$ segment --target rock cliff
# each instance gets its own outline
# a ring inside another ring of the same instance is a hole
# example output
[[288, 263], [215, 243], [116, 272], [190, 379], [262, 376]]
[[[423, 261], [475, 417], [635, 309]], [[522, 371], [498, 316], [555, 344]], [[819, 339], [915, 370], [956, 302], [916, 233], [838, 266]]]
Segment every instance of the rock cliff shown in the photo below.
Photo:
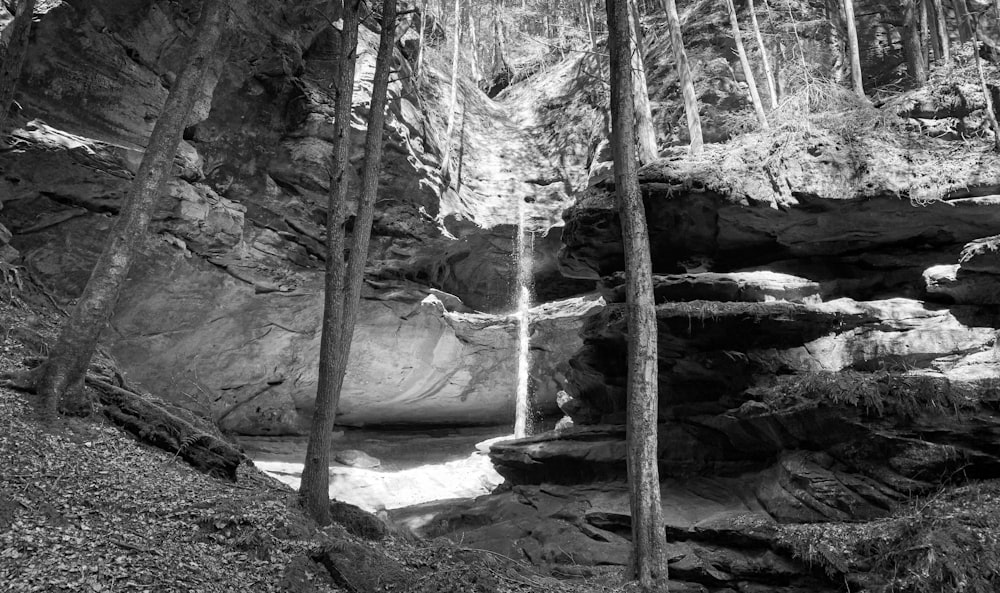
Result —
[[[315, 386], [325, 214], [335, 69], [332, 4], [324, 2], [285, 4], [251, 0], [247, 10], [232, 14], [230, 29], [190, 120], [175, 171], [154, 218], [152, 236], [132, 274], [105, 342], [134, 378], [153, 391], [217, 419], [225, 429], [247, 434], [301, 433], [309, 417]], [[514, 125], [507, 108], [490, 102], [468, 83], [460, 80], [458, 133], [445, 138], [449, 73], [430, 56], [418, 80], [412, 68], [415, 33], [405, 19], [400, 26], [386, 128], [387, 140], [363, 306], [339, 421], [347, 424], [496, 423], [512, 417], [514, 384], [511, 310], [515, 261], [511, 257], [520, 207], [536, 240], [535, 277], [546, 298], [562, 298], [594, 284], [563, 279], [556, 266], [559, 214], [582, 171], [541, 150], [529, 125]], [[18, 93], [22, 110], [12, 149], [0, 154], [3, 222], [14, 234], [4, 253], [9, 261], [19, 252], [30, 275], [65, 300], [80, 292], [123, 196], [191, 34], [196, 2], [86, 0], [52, 5], [38, 19]], [[352, 183], [360, 169], [377, 35], [363, 27], [354, 90]], [[535, 372], [542, 405], [554, 410], [556, 386], [550, 378], [555, 361], [541, 358]], [[539, 341], [572, 344], [576, 333], [556, 314], [548, 326], [562, 332]], [[439, 157], [449, 142], [454, 156], [444, 168]], [[438, 304], [422, 303], [432, 293], [441, 298]]]

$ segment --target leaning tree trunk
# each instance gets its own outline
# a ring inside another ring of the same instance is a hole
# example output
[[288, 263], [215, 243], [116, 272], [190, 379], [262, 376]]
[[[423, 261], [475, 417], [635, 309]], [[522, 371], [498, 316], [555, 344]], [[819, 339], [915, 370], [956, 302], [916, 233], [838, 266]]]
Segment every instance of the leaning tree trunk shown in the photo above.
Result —
[[227, 0], [207, 0], [203, 6], [201, 19], [193, 35], [187, 61], [172, 87], [150, 138], [138, 171], [107, 243], [74, 310], [63, 326], [47, 360], [39, 370], [36, 387], [43, 400], [43, 414], [48, 420], [56, 417], [61, 399], [80, 395], [86, 370], [95, 351], [100, 333], [106, 327], [132, 263], [136, 250], [146, 233], [155, 199], [159, 196], [169, 173], [190, 112], [202, 86], [206, 70], [213, 57], [221, 36], [227, 8]]
[[863, 84], [858, 35], [854, 10], [853, 0], [843, 0], [844, 14], [848, 40], [849, 57], [851, 66], [851, 75], [853, 88], [855, 92], [860, 98], [865, 99], [866, 97]]
[[905, 4], [904, 8], [903, 47], [909, 75], [916, 83], [921, 85], [927, 83], [927, 74], [925, 64], [925, 53], [921, 34], [919, 14], [921, 0], [904, 0]]
[[700, 154], [703, 149], [703, 138], [697, 98], [694, 88], [693, 76], [684, 45], [680, 22], [675, 0], [662, 0], [667, 18], [673, 52], [679, 76], [690, 139], [690, 146], [689, 150], [692, 155]]
[[8, 25], [12, 30], [7, 44], [0, 48], [0, 139], [6, 138], [7, 119], [23, 64], [28, 45], [35, 4], [35, 0], [22, 0], [12, 22]]
[[634, 0], [628, 0], [630, 19], [630, 29], [634, 42], [634, 49], [631, 53], [631, 68], [633, 76], [633, 96], [636, 119], [635, 123], [638, 140], [639, 160], [640, 164], [650, 163], [658, 157], [658, 153], [654, 123], [648, 93], [648, 89], [644, 66], [645, 58], [638, 10]]
[[751, 19], [751, 24], [761, 56], [762, 66], [765, 77], [770, 98], [770, 104], [772, 109], [776, 109], [778, 105], [778, 97], [776, 85], [768, 51], [759, 25], [755, 7], [754, 0], [747, 0], [748, 9]]
[[769, 128], [768, 123], [762, 102], [760, 98], [755, 79], [742, 41], [742, 37], [737, 15], [734, 0], [726, 0], [729, 14], [730, 23], [738, 57], [745, 76], [752, 105], [761, 128], [765, 130]]
[[327, 204], [325, 293], [317, 392], [299, 493], [304, 508], [318, 523], [325, 525], [330, 523], [329, 498], [329, 478], [330, 448], [342, 377], [338, 378], [338, 364], [347, 364], [338, 360], [341, 350], [339, 342], [342, 338], [345, 267], [344, 255], [345, 231], [344, 207], [348, 186], [346, 171], [349, 163], [350, 125], [358, 35], [360, 0], [348, 0], [344, 5], [339, 58], [340, 70], [335, 82], [336, 94], [334, 109], [335, 120], [330, 184]]
[[933, 4], [935, 19], [935, 34], [941, 49], [940, 57], [946, 66], [951, 66], [950, 39], [943, 4], [943, 0], [932, 0]]
[[666, 546], [661, 504], [657, 458], [657, 327], [652, 285], [652, 273], [648, 233], [639, 185], [635, 152], [634, 109], [632, 91], [628, 0], [607, 0], [611, 78], [612, 143], [616, 191], [625, 244], [627, 312], [629, 333], [628, 352], [628, 381], [627, 456], [633, 542], [631, 567], [643, 593], [664, 592], [667, 582]]

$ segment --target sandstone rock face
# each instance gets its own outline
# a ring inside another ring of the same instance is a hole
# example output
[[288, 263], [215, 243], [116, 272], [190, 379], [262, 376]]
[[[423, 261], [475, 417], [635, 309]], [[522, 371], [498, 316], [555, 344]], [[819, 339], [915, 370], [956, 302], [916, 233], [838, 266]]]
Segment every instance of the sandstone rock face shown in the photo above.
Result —
[[[315, 386], [328, 165], [331, 148], [335, 35], [317, 10], [335, 21], [331, 5], [313, 2], [290, 5], [254, 0], [239, 14], [213, 64], [176, 159], [175, 175], [158, 204], [145, 254], [134, 271], [106, 342], [134, 377], [150, 389], [214, 417], [228, 430], [253, 434], [299, 433], [308, 419]], [[397, 51], [398, 79], [390, 85], [386, 129], [387, 142], [364, 297], [340, 418], [347, 424], [496, 423], [511, 419], [514, 377], [511, 309], [516, 262], [511, 258], [518, 219], [538, 236], [533, 260], [547, 300], [592, 289], [594, 282], [563, 280], [555, 264], [560, 230], [542, 234], [559, 221], [574, 175], [557, 154], [542, 149], [534, 133], [510, 122], [507, 107], [492, 103], [464, 82], [460, 91], [462, 135], [444, 138], [450, 73], [432, 60], [426, 62], [420, 88], [413, 83], [406, 56]], [[40, 16], [19, 89], [23, 111], [13, 150], [0, 154], [3, 224], [14, 236], [0, 235], [3, 259], [21, 254], [32, 274], [64, 299], [80, 292], [141, 157], [143, 146], [184, 55], [187, 36], [193, 31], [190, 3], [84, 1], [59, 4]], [[558, 311], [536, 325], [538, 403], [552, 411], [579, 324]], [[362, 28], [355, 86], [350, 181], [357, 186], [378, 35]], [[448, 308], [420, 303], [435, 290]], [[450, 142], [453, 158], [443, 167], [440, 155]]]
[[[747, 136], [694, 161], [675, 155], [642, 169], [642, 185], [651, 234], [659, 345], [659, 464], [672, 577], [696, 589], [787, 592], [841, 590], [847, 570], [832, 581], [798, 562], [780, 534], [788, 524], [875, 520], [911, 497], [935, 490], [962, 470], [965, 478], [1000, 478], [998, 392], [1000, 360], [997, 350], [995, 231], [1000, 220], [997, 162], [982, 145], [969, 150], [931, 139], [845, 139], [819, 131], [806, 137]], [[400, 512], [400, 519], [425, 533], [446, 536], [551, 566], [621, 564], [631, 536], [626, 487], [626, 327], [620, 236], [610, 189], [596, 182], [568, 212], [560, 263], [565, 274], [599, 281], [607, 306], [587, 321], [558, 406], [573, 420], [556, 431], [491, 445], [491, 458], [513, 489], [451, 509]], [[958, 161], [943, 157], [954, 150], [967, 150]], [[570, 542], [563, 553], [556, 542]], [[912, 158], [917, 167], [899, 165]]]

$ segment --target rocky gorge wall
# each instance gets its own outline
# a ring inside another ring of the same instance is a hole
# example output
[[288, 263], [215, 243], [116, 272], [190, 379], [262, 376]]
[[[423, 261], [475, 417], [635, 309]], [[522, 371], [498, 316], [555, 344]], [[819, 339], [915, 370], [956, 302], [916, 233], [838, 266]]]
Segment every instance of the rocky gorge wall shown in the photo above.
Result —
[[[299, 434], [307, 424], [315, 389], [326, 196], [332, 125], [334, 54], [337, 38], [328, 24], [337, 18], [326, 1], [286, 4], [253, 1], [236, 13], [192, 116], [172, 179], [154, 217], [153, 234], [134, 269], [105, 341], [133, 378], [152, 391], [216, 419], [224, 429], [245, 434]], [[526, 205], [528, 222], [536, 233], [536, 276], [550, 298], [571, 295], [581, 283], [560, 280], [555, 260], [560, 229], [541, 235], [557, 222], [575, 172], [540, 151], [502, 110], [465, 82], [460, 83], [461, 130], [452, 140], [445, 137], [449, 76], [430, 53], [419, 82], [411, 69], [415, 35], [406, 19], [400, 26], [386, 128], [387, 141], [363, 305], [339, 420], [345, 424], [492, 424], [512, 418], [514, 385], [512, 298], [513, 246], [518, 202]], [[63, 300], [80, 292], [141, 157], [141, 150], [183, 55], [197, 12], [197, 2], [86, 0], [51, 4], [37, 19], [18, 95], [22, 108], [12, 149], [0, 153], [2, 221], [14, 234], [5, 252], [9, 261], [20, 255], [29, 275]], [[377, 35], [363, 26], [354, 95], [351, 183], [357, 188]], [[561, 333], [539, 339], [554, 346], [539, 356], [535, 372], [541, 407], [555, 410], [554, 366], [566, 364], [577, 332], [555, 317], [550, 325]], [[442, 168], [439, 156], [449, 141], [458, 155]], [[499, 144], [485, 133], [498, 126], [509, 128]]]
[[[858, 134], [812, 122], [736, 138], [693, 159], [677, 149], [639, 171], [650, 234], [659, 337], [659, 466], [673, 591], [829, 591], [881, 586], [869, 572], [876, 560], [848, 561], [810, 539], [809, 553], [792, 543], [798, 526], [820, 524], [819, 531], [880, 520], [886, 541], [898, 532], [889, 517], [911, 497], [936, 491], [944, 484], [1000, 477], [1000, 282], [995, 269], [1000, 211], [1000, 162], [987, 141], [931, 138], [918, 117], [956, 118], [973, 113], [941, 106], [956, 87], [932, 87], [904, 94], [883, 108], [899, 118], [890, 126]], [[493, 445], [490, 456], [512, 489], [452, 508], [400, 511], [397, 518], [425, 535], [442, 535], [561, 570], [590, 572], [628, 562], [630, 524], [626, 483], [626, 335], [622, 242], [612, 185], [602, 177], [567, 212], [560, 262], [565, 273], [599, 280], [607, 306], [586, 321], [559, 404], [566, 417], [560, 430]], [[831, 538], [833, 548], [852, 549], [848, 539]], [[977, 102], [968, 86], [963, 106]], [[866, 117], [864, 110], [841, 117]]]

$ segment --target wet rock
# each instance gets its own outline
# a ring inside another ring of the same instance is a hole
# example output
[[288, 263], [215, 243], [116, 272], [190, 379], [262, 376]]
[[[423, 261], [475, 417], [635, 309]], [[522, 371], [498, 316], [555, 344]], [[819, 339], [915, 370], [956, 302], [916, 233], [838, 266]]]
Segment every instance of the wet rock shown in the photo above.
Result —
[[365, 469], [378, 467], [382, 464], [380, 460], [362, 451], [353, 449], [349, 449], [336, 452], [334, 456], [334, 461], [347, 466]]

